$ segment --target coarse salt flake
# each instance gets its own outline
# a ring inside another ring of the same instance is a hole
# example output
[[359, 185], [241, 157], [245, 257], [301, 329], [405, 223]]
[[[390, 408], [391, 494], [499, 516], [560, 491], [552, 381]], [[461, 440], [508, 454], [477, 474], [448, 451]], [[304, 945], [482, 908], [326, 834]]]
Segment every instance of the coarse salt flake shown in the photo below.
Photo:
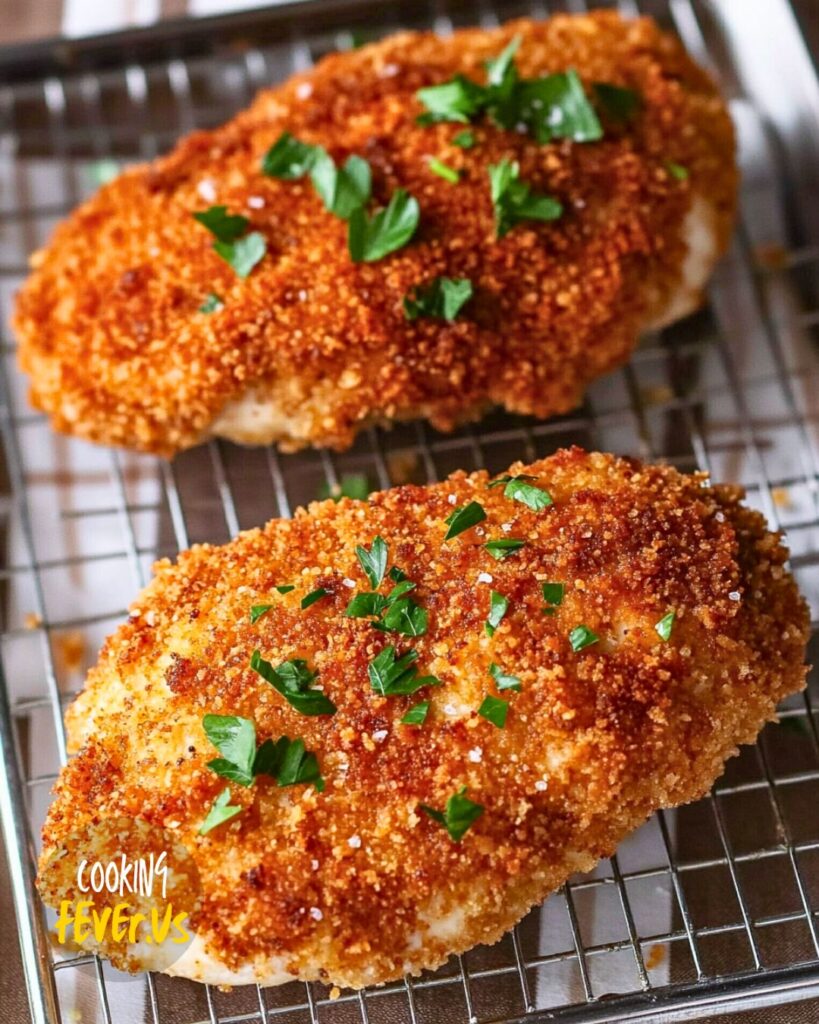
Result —
[[455, 494], [451, 494], [447, 496], [447, 500], [449, 504], [454, 506], [457, 502], [457, 498]]
[[741, 596], [739, 592], [735, 591], [731, 591], [728, 596], [731, 601], [738, 602], [741, 600]]
[[378, 742], [382, 741], [386, 738], [388, 734], [388, 730], [384, 729], [380, 729], [382, 730], [377, 730], [372, 733], [372, 739]]
[[486, 572], [480, 572], [477, 578], [479, 583], [493, 583], [493, 576]]
[[352, 848], [357, 849], [361, 847], [361, 840], [360, 836], [356, 834], [348, 838], [348, 845]]
[[210, 179], [202, 179], [197, 185], [197, 191], [200, 197], [205, 201], [211, 203], [215, 201], [217, 197], [217, 195], [214, 182]]
[[341, 583], [346, 587], [352, 589], [355, 587], [355, 581], [349, 578], [344, 578]]
[[262, 209], [265, 205], [265, 201], [263, 197], [259, 196], [249, 196], [247, 200], [247, 206], [253, 209]]
[[310, 915], [313, 920], [317, 921], [321, 921], [323, 918], [323, 914], [319, 907], [310, 907]]
[[468, 755], [470, 762], [475, 763], [480, 763], [482, 759], [482, 750], [480, 747], [476, 747], [469, 750]]
[[540, 779], [535, 782], [534, 789], [541, 792], [546, 790], [548, 785], [546, 781], [542, 779]]

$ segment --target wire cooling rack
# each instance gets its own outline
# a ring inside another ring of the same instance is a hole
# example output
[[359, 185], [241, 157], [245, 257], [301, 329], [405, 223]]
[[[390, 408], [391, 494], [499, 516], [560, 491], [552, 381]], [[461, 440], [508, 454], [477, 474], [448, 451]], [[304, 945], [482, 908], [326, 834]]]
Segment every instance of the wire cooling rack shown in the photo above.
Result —
[[[37, 1022], [347, 1022], [413, 1024], [527, 1020], [596, 1021], [697, 1019], [720, 1010], [785, 1002], [819, 994], [819, 754], [815, 692], [788, 701], [781, 720], [731, 763], [709, 798], [689, 807], [660, 814], [591, 875], [575, 878], [495, 947], [474, 949], [434, 974], [365, 992], [336, 994], [315, 983], [222, 992], [157, 975], [127, 980], [89, 956], [63, 957], [52, 945], [33, 883], [36, 837], [64, 750], [62, 716], [104, 636], [114, 628], [155, 559], [201, 540], [218, 541], [310, 500], [351, 473], [366, 474], [371, 487], [437, 479], [456, 468], [503, 470], [513, 458], [535, 458], [569, 442], [669, 461], [685, 470], [700, 468], [747, 486], [748, 500], [788, 533], [794, 571], [819, 619], [819, 354], [819, 209], [813, 189], [819, 177], [819, 88], [791, 11], [784, 0], [648, 0], [638, 6], [678, 32], [694, 55], [717, 71], [738, 125], [744, 174], [742, 218], [733, 248], [715, 276], [706, 310], [643, 344], [627, 367], [594, 386], [581, 410], [547, 424], [499, 414], [447, 437], [418, 424], [365, 433], [349, 453], [286, 456], [214, 442], [167, 463], [58, 438], [26, 404], [7, 328], [3, 338], [0, 419], [5, 567], [2, 573], [0, 735], [6, 775], [0, 786], [0, 806], [32, 1019]], [[324, 0], [83, 43], [30, 47], [0, 56], [0, 283], [3, 322], [31, 251], [47, 237], [54, 223], [122, 162], [154, 156], [188, 129], [216, 125], [248, 102], [256, 89], [307, 65], [323, 53], [399, 27], [426, 25], [447, 33], [454, 25], [550, 11], [523, 3], [378, 5]]]

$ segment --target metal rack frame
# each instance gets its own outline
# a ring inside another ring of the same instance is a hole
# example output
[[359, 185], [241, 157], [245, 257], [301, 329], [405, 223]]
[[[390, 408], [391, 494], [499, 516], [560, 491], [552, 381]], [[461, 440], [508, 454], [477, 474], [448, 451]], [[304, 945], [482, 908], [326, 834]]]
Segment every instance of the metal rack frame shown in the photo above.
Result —
[[[408, 472], [416, 479], [436, 479], [455, 467], [501, 469], [515, 457], [534, 458], [570, 441], [714, 471], [715, 478], [741, 478], [753, 503], [795, 540], [792, 565], [819, 619], [819, 413], [810, 400], [819, 369], [812, 335], [819, 326], [819, 226], [808, 201], [819, 155], [767, 105], [764, 87], [747, 69], [748, 41], [731, 0], [623, 0], [621, 10], [654, 14], [678, 31], [696, 57], [719, 67], [747, 148], [744, 214], [733, 250], [715, 277], [708, 310], [642, 345], [629, 365], [595, 389], [577, 413], [545, 423], [500, 414], [446, 437], [418, 423], [388, 433], [370, 429], [343, 457], [316, 452], [282, 458], [273, 449], [248, 453], [216, 441], [169, 464], [112, 451], [94, 455], [105, 476], [105, 502], [85, 509], [57, 503], [52, 513], [58, 549], [43, 557], [33, 500], [32, 438], [47, 437], [42, 418], [24, 407], [13, 359], [13, 339], [5, 334], [0, 367], [0, 438], [6, 497], [2, 507], [10, 558], [1, 575], [6, 606], [28, 600], [33, 629], [6, 615], [0, 645], [25, 642], [37, 654], [39, 691], [21, 696], [8, 650], [0, 646], [6, 685], [0, 687], [0, 809], [33, 1022], [53, 1024], [67, 1008], [59, 982], [74, 971], [92, 971], [98, 1020], [118, 1021], [117, 990], [95, 957], [55, 958], [33, 881], [38, 799], [55, 774], [31, 772], [31, 732], [51, 731], [58, 760], [66, 758], [61, 712], [72, 695], [55, 655], [55, 640], [67, 630], [109, 631], [124, 614], [126, 601], [147, 581], [150, 561], [204, 539], [222, 539], [314, 497], [321, 481], [333, 487], [346, 471], [365, 471], [374, 487], [386, 487]], [[227, 997], [207, 987], [197, 990], [189, 1011], [173, 1003], [182, 983], [144, 976], [146, 1020], [219, 1022], [346, 1019], [427, 1022], [445, 1020], [524, 1021], [692, 1020], [728, 1009], [779, 1003], [819, 994], [819, 819], [800, 824], [819, 794], [818, 694], [809, 692], [787, 703], [782, 719], [802, 729], [792, 749], [781, 741], [783, 726], [771, 727], [693, 812], [709, 836], [710, 850], [688, 849], [685, 813], [668, 811], [655, 816], [654, 861], [635, 866], [619, 853], [593, 875], [573, 880], [557, 898], [565, 912], [565, 947], [545, 951], [525, 921], [494, 951], [465, 954], [437, 973], [337, 999], [314, 983]], [[426, 24], [446, 32], [454, 24], [533, 13], [542, 16], [558, 4], [434, 2], [401, 10], [382, 4], [373, 27], [371, 5], [359, 0], [311, 0], [238, 16], [168, 26], [79, 43], [45, 43], [0, 53], [0, 157], [11, 168], [13, 203], [0, 205], [0, 247], [1, 306], [5, 321], [10, 288], [24, 276], [26, 253], [84, 193], [83, 169], [107, 156], [151, 158], [185, 130], [218, 123], [247, 102], [256, 89], [343, 43], [349, 30], [363, 24], [369, 32]], [[120, 590], [121, 606], [52, 615], [48, 574], [76, 570], [115, 559], [130, 575]], [[785, 0], [752, 0], [773, 18], [770, 30], [788, 50], [787, 99], [805, 112], [819, 111], [819, 87]], [[65, 524], [88, 524], [106, 517], [119, 525], [117, 550], [78, 553], [60, 539]], [[735, 903], [734, 918], [705, 924], [691, 900], [709, 871], [723, 879]], [[746, 872], [777, 869], [790, 879], [791, 900], [760, 912]], [[582, 905], [614, 895], [620, 937], [597, 937]], [[63, 179], [58, 199], [32, 194], [29, 161], [43, 161]], [[605, 993], [596, 965], [622, 955], [632, 981], [615, 994]], [[658, 896], [640, 896], [641, 887], [662, 882], [667, 928], [646, 927], [644, 912]], [[542, 974], [565, 967], [571, 973], [570, 996], [550, 1005]], [[769, 825], [752, 843], [731, 807], [746, 800]], [[64, 441], [54, 448], [70, 479], [82, 442]], [[133, 473], [149, 474], [157, 483], [155, 502], [134, 496]], [[768, 936], [790, 933], [785, 962], [776, 962]], [[654, 948], [666, 949], [665, 974], [651, 963]], [[716, 967], [705, 948], [714, 941], [723, 952]], [[782, 493], [799, 495], [793, 506], [782, 503]], [[253, 496], [241, 484], [253, 471]], [[159, 524], [145, 538], [144, 518]]]

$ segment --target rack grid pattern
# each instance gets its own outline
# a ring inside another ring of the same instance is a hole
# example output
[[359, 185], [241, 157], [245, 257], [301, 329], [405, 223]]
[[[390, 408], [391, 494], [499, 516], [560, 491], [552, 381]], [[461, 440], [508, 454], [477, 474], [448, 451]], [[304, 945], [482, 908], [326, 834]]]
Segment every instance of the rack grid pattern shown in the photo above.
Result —
[[[499, 413], [452, 435], [439, 435], [420, 423], [366, 432], [349, 453], [284, 455], [214, 442], [166, 463], [54, 438], [43, 418], [27, 407], [8, 331], [3, 339], [0, 420], [3, 469], [3, 528], [9, 557], [4, 570], [0, 656], [7, 685], [0, 704], [0, 731], [8, 781], [0, 796], [34, 1020], [68, 1022], [79, 1007], [85, 1020], [168, 1022], [400, 1022], [552, 1020], [692, 1019], [726, 1006], [782, 1001], [819, 991], [819, 745], [816, 689], [790, 701], [756, 747], [743, 750], [704, 802], [659, 814], [631, 841], [589, 876], [575, 878], [495, 947], [472, 950], [434, 974], [365, 992], [337, 994], [316, 983], [223, 992], [157, 976], [125, 981], [91, 956], [57, 957], [31, 885], [33, 844], [65, 746], [61, 716], [102, 639], [125, 614], [125, 603], [148, 580], [151, 562], [204, 539], [218, 542], [336, 487], [347, 473], [365, 473], [372, 488], [436, 479], [457, 468], [501, 470], [515, 458], [533, 459], [569, 442], [661, 460], [742, 483], [772, 523], [788, 530], [794, 572], [819, 619], [819, 408], [816, 404], [819, 245], [757, 215], [759, 205], [776, 207], [779, 172], [775, 148], [753, 145], [747, 151], [745, 210], [733, 249], [715, 276], [706, 310], [643, 344], [627, 367], [595, 386], [578, 412], [544, 424]], [[216, 125], [249, 101], [256, 89], [308, 64], [329, 49], [351, 43], [352, 35], [315, 30], [271, 46], [182, 58], [159, 54], [153, 61], [0, 87], [0, 299], [4, 323], [29, 253], [107, 171], [109, 161], [151, 158], [186, 130]], [[696, 57], [710, 59], [700, 5], [684, 0], [655, 0], [641, 6], [679, 32]], [[455, 11], [440, 2], [409, 17], [446, 33], [455, 24], [549, 11], [513, 2]], [[736, 89], [733, 108], [751, 144], [765, 138], [760, 118]]]

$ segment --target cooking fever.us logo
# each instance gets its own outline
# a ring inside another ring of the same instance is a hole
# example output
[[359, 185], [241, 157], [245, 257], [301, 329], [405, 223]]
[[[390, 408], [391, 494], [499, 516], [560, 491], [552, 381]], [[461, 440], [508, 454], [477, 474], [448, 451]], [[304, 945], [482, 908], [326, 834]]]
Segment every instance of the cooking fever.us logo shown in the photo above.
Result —
[[55, 942], [69, 952], [96, 952], [107, 957], [116, 968], [130, 972], [147, 967], [159, 971], [165, 970], [182, 955], [193, 939], [200, 894], [198, 871], [189, 853], [170, 833], [139, 820], [120, 818], [93, 824], [68, 838], [60, 849], [41, 868], [37, 884], [45, 902], [56, 912], [53, 930]]

